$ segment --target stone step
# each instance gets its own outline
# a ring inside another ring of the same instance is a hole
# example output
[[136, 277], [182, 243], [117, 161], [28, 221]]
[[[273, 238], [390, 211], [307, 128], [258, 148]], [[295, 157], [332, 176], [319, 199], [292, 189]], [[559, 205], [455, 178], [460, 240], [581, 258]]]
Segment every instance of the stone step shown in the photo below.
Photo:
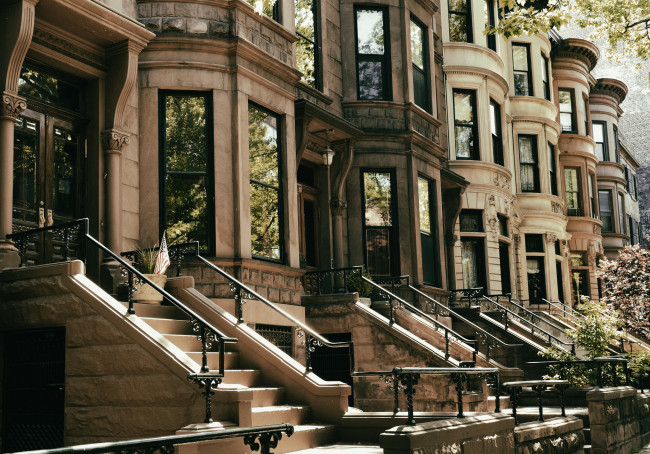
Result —
[[[174, 306], [140, 303], [134, 303], [133, 305], [136, 315], [140, 317], [145, 317], [186, 320], [190, 317], [180, 309]], [[122, 302], [120, 303], [126, 307], [128, 307], [128, 302]]]
[[169, 319], [145, 317], [141, 317], [141, 319], [158, 332], [162, 334], [186, 334], [193, 335], [192, 324], [186, 320]]
[[248, 387], [236, 384], [221, 384], [216, 391], [215, 401], [218, 401], [220, 395], [224, 396], [224, 400], [235, 401], [239, 400], [236, 396], [238, 393], [252, 391], [252, 397], [251, 406], [255, 407], [274, 406], [283, 403], [285, 392], [284, 388], [264, 387]]
[[[261, 382], [262, 374], [260, 370], [254, 369], [236, 369], [226, 368], [223, 380], [223, 384], [236, 384], [248, 387], [260, 386]], [[212, 373], [218, 371], [215, 367], [215, 371], [211, 370]]]
[[294, 451], [290, 454], [330, 454], [334, 453], [341, 454], [383, 454], [384, 450], [377, 444], [351, 443], [335, 443], [329, 445], [297, 451]]
[[[224, 355], [224, 366], [225, 370], [238, 368], [240, 364], [240, 356], [239, 352], [233, 351], [232, 352], [226, 351]], [[208, 363], [208, 367], [212, 370], [218, 370], [219, 366], [219, 352], [208, 352], [207, 355]], [[202, 356], [201, 352], [186, 352], [189, 357], [200, 365], [202, 364]]]
[[[201, 342], [199, 342], [195, 334], [164, 334], [165, 339], [166, 338], [174, 344], [181, 350], [185, 352], [201, 352]], [[218, 342], [214, 342], [208, 350], [216, 352], [218, 351]]]
[[258, 425], [262, 425], [282, 423], [287, 423], [295, 425], [298, 425], [307, 421], [310, 413], [310, 408], [305, 406], [299, 406], [277, 405], [279, 406], [257, 407], [252, 408], [252, 423], [254, 426]]

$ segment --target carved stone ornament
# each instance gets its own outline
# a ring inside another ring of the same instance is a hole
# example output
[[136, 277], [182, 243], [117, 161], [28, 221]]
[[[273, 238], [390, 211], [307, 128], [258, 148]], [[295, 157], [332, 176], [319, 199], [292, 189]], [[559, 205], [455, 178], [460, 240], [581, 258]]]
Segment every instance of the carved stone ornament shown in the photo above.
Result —
[[594, 225], [593, 228], [593, 233], [599, 235], [603, 234], [602, 233], [602, 229], [601, 226], [597, 225]]
[[566, 240], [562, 240], [562, 251], [565, 258], [566, 258], [570, 257], [570, 251], [569, 244], [568, 240], [564, 239]]
[[556, 234], [552, 233], [546, 233], [546, 239], [547, 243], [551, 243], [551, 244], [555, 243], [558, 239], [558, 237]]
[[512, 199], [511, 201], [511, 205], [512, 217], [517, 218], [515, 219], [520, 219], [519, 213], [518, 206], [516, 199]]
[[493, 176], [493, 184], [498, 187], [508, 190], [510, 189], [510, 182], [508, 178], [507, 178], [503, 175], [498, 173], [494, 173]]
[[26, 109], [26, 101], [24, 98], [5, 92], [2, 95], [2, 117], [9, 117], [13, 119], [17, 119], [20, 114]]
[[342, 215], [344, 210], [347, 208], [347, 203], [344, 201], [337, 199], [332, 199], [330, 202], [330, 207], [332, 214], [337, 215]]
[[101, 132], [101, 138], [102, 144], [104, 151], [108, 153], [113, 152], [121, 153], [124, 146], [129, 143], [129, 135], [113, 129], [112, 129]]
[[521, 235], [517, 233], [513, 235], [513, 239], [515, 247], [516, 248], [518, 248], [520, 244], [521, 240]]
[[552, 212], [555, 213], [561, 214], [563, 211], [563, 209], [562, 204], [554, 201], [552, 201], [551, 204]]
[[497, 225], [498, 221], [497, 217], [496, 198], [494, 194], [490, 194], [487, 199], [488, 203], [487, 207], [486, 212], [487, 221], [492, 231], [497, 232]]

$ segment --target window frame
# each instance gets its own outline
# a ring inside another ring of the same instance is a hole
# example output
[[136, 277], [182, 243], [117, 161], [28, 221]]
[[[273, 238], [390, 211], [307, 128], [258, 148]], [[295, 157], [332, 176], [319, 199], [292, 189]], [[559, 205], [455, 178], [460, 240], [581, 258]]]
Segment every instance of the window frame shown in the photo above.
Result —
[[[551, 90], [550, 75], [551, 75], [550, 71], [549, 58], [543, 53], [541, 53], [541, 57], [542, 71], [541, 73], [542, 77], [542, 84], [544, 88], [544, 99], [551, 101]], [[545, 81], [544, 75], [546, 75], [546, 79]]]
[[[480, 151], [478, 131], [478, 120], [477, 115], [478, 111], [477, 106], [477, 95], [476, 90], [466, 89], [452, 89], [453, 104], [454, 134], [456, 160], [480, 160]], [[470, 95], [472, 107], [472, 123], [469, 127], [471, 128], [473, 136], [473, 145], [472, 145], [469, 157], [459, 157], [458, 152], [456, 132], [456, 127], [467, 127], [469, 125], [461, 124], [457, 124], [455, 95], [457, 93]]]
[[[501, 111], [502, 107], [498, 102], [491, 98], [490, 99], [490, 110], [491, 130], [490, 128], [492, 142], [493, 162], [504, 167], [503, 139], [501, 118], [502, 118]], [[494, 117], [492, 114], [494, 111]]]
[[[484, 7], [487, 11], [486, 26], [492, 28], [496, 27], [496, 23], [495, 0], [484, 0]], [[497, 42], [495, 33], [490, 33], [486, 35], [486, 40], [487, 48], [497, 53]]]
[[[249, 171], [249, 187], [254, 184], [258, 184], [267, 188], [277, 191], [278, 203], [278, 220], [279, 242], [279, 258], [275, 258], [264, 256], [254, 254], [252, 250], [252, 220], [251, 223], [251, 255], [254, 259], [278, 263], [285, 263], [286, 259], [286, 248], [284, 231], [285, 225], [284, 201], [283, 172], [284, 159], [283, 152], [284, 142], [283, 115], [270, 110], [258, 104], [253, 101], [249, 100], [247, 112], [253, 107], [272, 116], [276, 117], [277, 123], [277, 141], [276, 145], [278, 164], [277, 162], [278, 174], [278, 186], [276, 187], [269, 184], [251, 179]], [[250, 207], [248, 216], [252, 219], [250, 215]], [[250, 147], [249, 149], [249, 161], [250, 159]], [[249, 200], [251, 199], [249, 193]]]
[[[315, 82], [313, 88], [319, 91], [323, 91], [323, 71], [321, 63], [321, 52], [320, 17], [320, 13], [319, 8], [320, 4], [320, 0], [311, 0], [312, 4], [313, 28], [314, 41], [311, 40], [297, 31], [297, 26], [295, 32], [298, 37], [297, 43], [302, 39], [308, 42], [313, 46], [314, 68], [314, 74]], [[303, 81], [301, 76], [301, 82], [305, 83], [310, 86], [308, 83]]]
[[[206, 144], [205, 183], [207, 191], [207, 197], [206, 204], [207, 244], [201, 246], [201, 251], [208, 255], [215, 254], [215, 219], [214, 204], [215, 200], [214, 187], [214, 130], [211, 126], [213, 122], [213, 99], [212, 92], [184, 90], [158, 90], [158, 109], [159, 141], [158, 145], [159, 181], [159, 211], [158, 215], [159, 225], [159, 238], [166, 230], [167, 217], [166, 200], [167, 190], [166, 177], [169, 173], [166, 168], [167, 161], [166, 132], [166, 97], [171, 96], [201, 97], [205, 99], [205, 124]], [[199, 175], [194, 171], [187, 172], [179, 171], [174, 171], [175, 175]]]
[[[428, 53], [429, 55], [428, 37], [429, 35], [427, 26], [415, 16], [411, 14], [409, 25], [413, 24], [421, 30], [423, 39], [422, 42], [422, 46], [423, 62], [424, 68], [419, 68], [413, 60], [413, 56], [411, 54], [411, 68], [413, 72], [412, 78], [413, 94], [414, 103], [428, 113], [432, 113], [431, 100], [430, 73], [431, 75]], [[425, 85], [425, 92], [423, 95], [423, 102], [419, 103], [416, 95], [415, 82], [415, 77], [414, 75], [416, 71], [422, 75]], [[412, 53], [413, 45], [412, 36], [409, 27], [409, 31]]]
[[622, 162], [620, 160], [619, 145], [618, 128], [614, 125], [613, 124], [614, 144], [614, 152], [615, 160], [614, 162], [618, 163]]
[[[521, 192], [532, 193], [540, 193], [539, 162], [539, 156], [537, 142], [538, 136], [533, 134], [518, 134], [517, 139], [519, 159], [520, 174], [523, 166], [530, 166], [533, 170], [533, 180], [534, 189], [523, 189], [523, 179], [520, 180]], [[532, 147], [533, 161], [522, 163], [521, 158], [521, 138], [526, 139], [530, 138], [532, 141]]]
[[[603, 121], [592, 121], [592, 136], [597, 146], [598, 144], [602, 144], [602, 151], [603, 157], [602, 161], [609, 161], [609, 153], [607, 139], [607, 123]], [[599, 142], [595, 140], [596, 135], [594, 126], [602, 127], [602, 132], [603, 142]], [[595, 155], [600, 159], [597, 152], [595, 147], [594, 151]]]
[[[558, 107], [559, 117], [560, 121], [561, 133], [576, 134], [578, 133], [577, 126], [576, 109], [575, 94], [575, 90], [572, 88], [558, 87]], [[560, 92], [565, 92], [569, 93], [570, 99], [570, 105], [571, 109], [569, 112], [565, 111], [562, 111], [562, 108]], [[571, 120], [570, 129], [566, 129], [562, 124], [562, 115], [567, 113], [571, 115]]]
[[[582, 189], [581, 167], [564, 167], [565, 193], [565, 201], [567, 209], [567, 216], [577, 217], [575, 216], [584, 216], [584, 211], [582, 197]], [[575, 172], [577, 190], [570, 191], [567, 182], [567, 176], [569, 172]], [[574, 196], [578, 204], [577, 208], [569, 209], [569, 196], [570, 194]]]
[[428, 252], [434, 254], [434, 260], [437, 265], [433, 270], [433, 282], [427, 281], [428, 277], [424, 271], [424, 257], [427, 252], [423, 248], [421, 237], [420, 249], [422, 256], [422, 272], [423, 283], [431, 285], [435, 287], [440, 287], [441, 283], [441, 270], [439, 264], [440, 252], [438, 242], [438, 224], [436, 198], [436, 181], [422, 174], [418, 174], [418, 203], [420, 199], [419, 188], [419, 181], [422, 180], [427, 184], [428, 198], [429, 218], [431, 231], [429, 233], [421, 229], [421, 220], [418, 226], [420, 235], [427, 235], [431, 237], [433, 242], [433, 250]]
[[[614, 215], [612, 201], [612, 189], [598, 189], [598, 196], [599, 216], [602, 223], [602, 233], [615, 233], [615, 228], [613, 220]], [[608, 205], [608, 211], [603, 212], [601, 204], [606, 201]], [[605, 218], [607, 217], [609, 220], [609, 228], [606, 227]]]
[[448, 24], [452, 23], [451, 18], [452, 14], [461, 16], [465, 16], [466, 30], [467, 40], [464, 41], [460, 40], [454, 40], [451, 35], [451, 31], [449, 34], [449, 38], [450, 42], [463, 42], [472, 43], [474, 42], [473, 38], [472, 15], [471, 0], [464, 0], [466, 7], [466, 12], [459, 12], [451, 9], [448, 0]]
[[[389, 10], [387, 6], [376, 6], [354, 5], [354, 33], [355, 45], [356, 77], [357, 99], [369, 101], [392, 101], [392, 86], [391, 57], [390, 46], [391, 48], [390, 33]], [[358, 29], [358, 12], [362, 10], [365, 11], [376, 11], [382, 13], [382, 21], [384, 37], [384, 53], [380, 56], [376, 54], [363, 54], [359, 53]], [[382, 81], [383, 96], [381, 99], [377, 98], [365, 98], [361, 96], [360, 62], [378, 62], [382, 64], [382, 73], [381, 77]]]
[[624, 195], [622, 192], [618, 192], [618, 197], [617, 201], [618, 209], [618, 213], [619, 233], [625, 235], [626, 233], [625, 212], [625, 208]]
[[[534, 96], [534, 87], [532, 74], [530, 45], [529, 43], [513, 42], [512, 45], [512, 59], [513, 81], [513, 88], [515, 91], [515, 96]], [[524, 71], [515, 69], [514, 52], [515, 47], [520, 47], [526, 49], [526, 53], [527, 69]], [[517, 92], [517, 85], [514, 76], [521, 73], [526, 73], [528, 82], [527, 87], [527, 93], [523, 94]]]
[[557, 166], [556, 159], [555, 146], [549, 142], [547, 142], [547, 151], [549, 159], [549, 167], [550, 187], [550, 191], [551, 195], [559, 196], [557, 178]]
[[583, 102], [585, 113], [584, 123], [585, 133], [586, 136], [593, 137], [593, 133], [592, 133], [590, 125], [591, 121], [589, 106], [589, 101], [588, 97], [583, 96]]

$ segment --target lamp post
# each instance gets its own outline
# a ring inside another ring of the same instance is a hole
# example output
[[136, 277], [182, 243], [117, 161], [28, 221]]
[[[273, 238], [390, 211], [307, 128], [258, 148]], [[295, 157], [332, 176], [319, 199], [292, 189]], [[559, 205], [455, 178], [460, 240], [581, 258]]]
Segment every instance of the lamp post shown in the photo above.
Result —
[[334, 269], [333, 246], [333, 240], [332, 217], [330, 206], [331, 204], [331, 192], [330, 169], [336, 152], [331, 148], [327, 139], [327, 133], [332, 130], [326, 130], [326, 147], [322, 150], [321, 155], [323, 159], [323, 163], [327, 169], [327, 183], [326, 187], [327, 193], [328, 230], [329, 240], [329, 248], [330, 268]]

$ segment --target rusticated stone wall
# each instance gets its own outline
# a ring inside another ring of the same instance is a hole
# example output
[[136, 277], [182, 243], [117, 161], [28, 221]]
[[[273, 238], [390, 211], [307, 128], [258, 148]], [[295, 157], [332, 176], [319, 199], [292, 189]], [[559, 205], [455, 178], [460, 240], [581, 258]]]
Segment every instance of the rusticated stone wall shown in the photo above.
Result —
[[582, 421], [574, 416], [570, 416], [565, 418], [553, 418], [544, 422], [533, 422], [522, 424], [515, 428], [515, 436], [516, 454], [541, 454], [545, 453], [572, 454], [580, 454], [584, 453], [584, 446], [585, 440]]

